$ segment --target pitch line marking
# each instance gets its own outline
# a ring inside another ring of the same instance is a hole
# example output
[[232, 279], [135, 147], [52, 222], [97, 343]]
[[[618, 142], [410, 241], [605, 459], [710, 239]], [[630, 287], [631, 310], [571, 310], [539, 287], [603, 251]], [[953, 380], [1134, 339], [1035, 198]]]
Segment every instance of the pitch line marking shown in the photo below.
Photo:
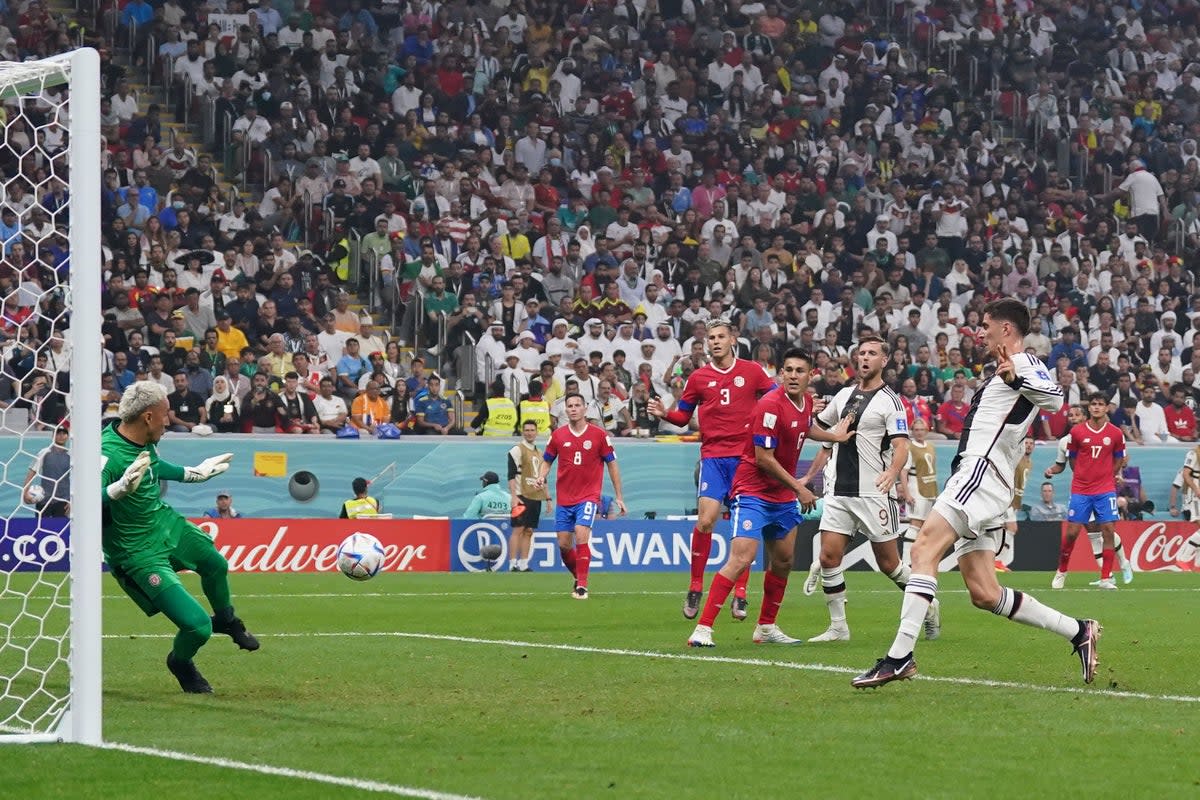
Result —
[[309, 771], [241, 761], [219, 757], [207, 757], [184, 752], [154, 748], [116, 742], [104, 742], [98, 748], [160, 758], [295, 779], [421, 800], [481, 800], [480, 798], [356, 778], [345, 777]]
[[[295, 632], [258, 635], [263, 638], [399, 638], [499, 646], [674, 661], [703, 662], [768, 667], [856, 676], [860, 670], [834, 665], [724, 656], [648, 651], [502, 639], [492, 639], [451, 635], [396, 631], [388, 632], [349, 631], [345, 632]], [[1157, 694], [1133, 691], [1045, 685], [1009, 681], [949, 676], [932, 676], [918, 674], [917, 681], [1041, 692], [1075, 694], [1084, 696], [1200, 704], [1200, 696]], [[173, 639], [171, 634], [104, 634], [104, 639]]]
[[[357, 598], [441, 598], [474, 597], [560, 597], [562, 592], [555, 590], [546, 591], [476, 592], [472, 591], [420, 592], [322, 592], [238, 593], [237, 598], [256, 599], [286, 599], [293, 598], [316, 599]], [[618, 590], [604, 592], [604, 596], [629, 596], [640, 597], [680, 595], [680, 591], [661, 591]], [[1196, 593], [1200, 588], [1173, 587], [1133, 589], [1127, 591], [1142, 593]], [[854, 594], [880, 594], [901, 596], [897, 589], [857, 589]], [[1055, 594], [1068, 593], [1097, 593], [1094, 587], [1078, 587], [1054, 590]], [[946, 594], [967, 594], [967, 589], [939, 589], [939, 596]], [[103, 600], [127, 600], [127, 595], [103, 595]], [[29, 599], [25, 595], [11, 599]]]

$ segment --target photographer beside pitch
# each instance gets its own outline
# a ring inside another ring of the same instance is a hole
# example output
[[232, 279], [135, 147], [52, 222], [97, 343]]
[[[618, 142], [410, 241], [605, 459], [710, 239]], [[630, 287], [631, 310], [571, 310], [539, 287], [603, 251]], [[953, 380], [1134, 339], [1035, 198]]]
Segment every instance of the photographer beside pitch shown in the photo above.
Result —
[[[260, 644], [235, 614], [228, 580], [228, 565], [210, 537], [161, 500], [160, 480], [203, 482], [227, 471], [233, 454], [226, 453], [207, 459], [195, 467], [184, 467], [159, 459], [156, 448], [168, 424], [169, 405], [164, 387], [152, 381], [140, 381], [128, 386], [120, 401], [118, 423], [105, 427], [101, 434], [103, 505], [102, 548], [111, 572], [123, 589], [149, 617], [161, 612], [179, 628], [166, 664], [185, 693], [212, 693], [212, 687], [195, 666], [193, 657], [215, 632], [228, 634], [241, 649], [255, 651]], [[176, 572], [186, 569], [199, 573], [203, 591], [213, 610], [212, 618], [184, 588]]]

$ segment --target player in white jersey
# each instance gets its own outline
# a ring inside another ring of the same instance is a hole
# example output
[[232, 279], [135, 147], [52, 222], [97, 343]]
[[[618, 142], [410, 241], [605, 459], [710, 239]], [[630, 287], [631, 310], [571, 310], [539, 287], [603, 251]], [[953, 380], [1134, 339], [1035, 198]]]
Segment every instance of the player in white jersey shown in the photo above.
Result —
[[[1088, 417], [1087, 404], [1082, 403], [1072, 405], [1068, 410], [1068, 433], [1058, 440], [1055, 463], [1044, 471], [1044, 477], [1048, 479], [1063, 472], [1066, 468], [1069, 460], [1068, 451], [1071, 437], [1070, 432], [1076, 425], [1084, 423]], [[1122, 580], [1125, 585], [1131, 583], [1134, 577], [1132, 567], [1126, 555], [1120, 535], [1114, 531], [1114, 545], [1117, 559], [1122, 572]], [[1084, 525], [1098, 566], [1102, 563], [1103, 541], [1099, 523], [1090, 520]], [[1073, 524], [1068, 526], [1060, 546], [1061, 552], [1069, 552], [1074, 546], [1080, 529]], [[1065, 588], [1067, 573], [1060, 570], [1053, 576], [1051, 587], [1056, 590]], [[1089, 584], [1095, 586], [1099, 585], [1099, 579]]]
[[[1200, 447], [1195, 447], [1188, 452], [1182, 469], [1178, 477], [1182, 483], [1184, 494], [1183, 510], [1186, 518], [1194, 524], [1200, 524]], [[1183, 572], [1200, 571], [1200, 529], [1196, 529], [1181, 547], [1176, 560], [1176, 566]]]
[[[846, 586], [842, 564], [848, 542], [860, 531], [869, 539], [879, 569], [903, 591], [911, 570], [900, 561], [898, 546], [899, 520], [896, 493], [907, 503], [907, 482], [903, 475], [908, 456], [908, 433], [906, 412], [897, 394], [884, 384], [881, 372], [888, 359], [888, 344], [877, 336], [863, 336], [853, 356], [857, 382], [840, 390], [816, 418], [816, 423], [827, 430], [846, 419], [855, 435], [851, 440], [823, 449], [817, 459], [826, 460], [824, 508], [820, 526], [819, 582], [822, 586], [831, 622], [827, 630], [808, 642], [849, 641], [850, 631], [846, 617]], [[936, 638], [938, 630], [936, 602], [930, 606], [926, 638]]]
[[1031, 328], [1028, 308], [1015, 298], [1004, 298], [985, 305], [982, 324], [986, 348], [995, 359], [995, 374], [988, 378], [973, 397], [950, 478], [914, 543], [911, 575], [905, 591], [897, 634], [886, 655], [867, 671], [852, 680], [852, 686], [863, 689], [914, 676], [918, 669], [912, 653], [926, 613], [938, 589], [937, 570], [942, 555], [954, 545], [960, 571], [974, 606], [1021, 623], [1050, 630], [1070, 641], [1081, 662], [1084, 683], [1091, 683], [1095, 676], [1100, 625], [1093, 619], [1074, 619], [1046, 606], [1028, 595], [999, 585], [993, 564], [1004, 535], [1003, 519], [1013, 497], [1012, 478], [1029, 426], [1041, 410], [1059, 411], [1064, 395], [1039, 359], [1024, 352], [1024, 338]]

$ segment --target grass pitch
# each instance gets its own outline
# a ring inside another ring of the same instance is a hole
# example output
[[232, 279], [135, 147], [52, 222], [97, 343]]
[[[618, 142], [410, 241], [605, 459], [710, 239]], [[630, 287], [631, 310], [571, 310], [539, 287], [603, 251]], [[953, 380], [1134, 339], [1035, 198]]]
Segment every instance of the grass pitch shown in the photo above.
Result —
[[[185, 795], [267, 798], [377, 797], [388, 793], [439, 798], [919, 797], [1186, 796], [1200, 787], [1200, 677], [1195, 668], [1200, 580], [1190, 575], [1139, 575], [1133, 585], [1108, 594], [1086, 588], [1088, 577], [1073, 573], [1068, 591], [1051, 591], [1048, 574], [1012, 574], [1001, 578], [1072, 615], [1097, 617], [1105, 627], [1096, 685], [1084, 688], [1069, 644], [1051, 634], [1003, 621], [971, 608], [957, 575], [943, 575], [943, 637], [917, 649], [921, 678], [868, 691], [851, 690], [848, 679], [884, 652], [895, 632], [901, 595], [879, 574], [849, 573], [850, 643], [758, 647], [749, 642], [762, 584], [753, 577], [750, 621], [734, 624], [726, 611], [716, 623], [716, 650], [692, 651], [683, 645], [692, 625], [680, 615], [684, 574], [593, 574], [591, 600], [573, 602], [566, 573], [537, 574], [385, 575], [361, 585], [337, 576], [232, 576], [238, 611], [264, 643], [259, 653], [241, 653], [224, 637], [213, 638], [196, 661], [218, 692], [208, 697], [183, 696], [163, 665], [172, 634], [165, 619], [147, 619], [105, 582], [105, 738], [111, 742], [237, 762], [238, 768], [131, 752], [58, 745], [0, 748], [4, 796], [29, 799]], [[802, 597], [798, 574], [778, 622], [792, 636], [813, 636], [828, 620], [820, 596]], [[300, 776], [247, 771], [248, 767], [314, 773]], [[196, 576], [185, 577], [188, 587], [199, 594]]]

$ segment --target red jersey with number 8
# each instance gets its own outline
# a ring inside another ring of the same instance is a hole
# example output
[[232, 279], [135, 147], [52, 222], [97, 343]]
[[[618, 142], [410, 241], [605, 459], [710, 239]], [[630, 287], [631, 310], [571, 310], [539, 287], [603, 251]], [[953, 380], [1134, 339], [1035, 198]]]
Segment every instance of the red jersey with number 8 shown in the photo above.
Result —
[[1121, 430], [1110, 422], [1097, 431], [1084, 422], [1072, 427], [1068, 444], [1068, 454], [1074, 460], [1071, 494], [1092, 495], [1115, 493], [1114, 463], [1125, 455], [1125, 440]]
[[702, 439], [701, 458], [735, 457], [742, 455], [745, 445], [746, 428], [751, 410], [759, 397], [774, 388], [775, 381], [755, 362], [735, 358], [732, 366], [723, 371], [710, 364], [698, 368], [690, 375], [676, 407], [689, 414], [699, 407], [699, 426]]
[[615, 453], [609, 436], [603, 429], [589, 423], [582, 433], [575, 434], [568, 425], [557, 428], [552, 434], [543, 452], [544, 460], [551, 463], [560, 458], [557, 475], [556, 492], [556, 501], [559, 506], [570, 506], [585, 502], [600, 503], [603, 484], [604, 464], [615, 459]]
[[773, 449], [777, 461], [785, 471], [794, 476], [801, 450], [811, 424], [812, 414], [812, 398], [805, 394], [799, 406], [788, 396], [784, 388], [780, 387], [764, 396], [756, 405], [750, 420], [750, 436], [743, 441], [743, 452], [735, 474], [731, 496], [747, 495], [773, 502], [788, 502], [796, 500], [795, 492], [758, 468], [755, 456], [755, 446]]

